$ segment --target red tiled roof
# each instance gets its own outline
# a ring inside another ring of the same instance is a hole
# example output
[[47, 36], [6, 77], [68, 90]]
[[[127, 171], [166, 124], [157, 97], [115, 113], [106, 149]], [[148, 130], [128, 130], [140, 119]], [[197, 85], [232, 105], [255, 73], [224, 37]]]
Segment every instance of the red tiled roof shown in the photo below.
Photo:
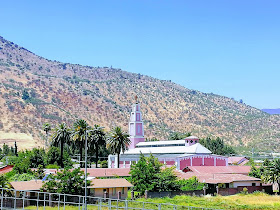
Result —
[[244, 181], [261, 181], [261, 179], [256, 178], [241, 174], [212, 174], [206, 173], [204, 174], [191, 172], [185, 173], [177, 171], [176, 173], [177, 177], [181, 178], [182, 179], [188, 179], [194, 176], [197, 177], [200, 182], [211, 183], [209, 184], [225, 183], [229, 183], [237, 181], [243, 182]]
[[[208, 173], [213, 174], [246, 174], [246, 175], [250, 172], [251, 166], [188, 166], [188, 167], [192, 172], [200, 174], [204, 174]], [[186, 172], [189, 173], [191, 172]]]
[[234, 157], [229, 157], [228, 159], [228, 163], [231, 164], [239, 164], [243, 165], [249, 161], [246, 157], [238, 157], [232, 156]]
[[0, 169], [0, 174], [4, 174], [9, 172], [12, 171], [12, 170], [14, 166], [12, 165], [7, 165], [1, 168]]
[[90, 188], [107, 188], [124, 187], [132, 187], [134, 186], [125, 179], [92, 179], [91, 182], [91, 186], [87, 187]]
[[[87, 171], [90, 174], [87, 176], [96, 177], [114, 177], [118, 176], [121, 177], [126, 176], [130, 176], [129, 171], [130, 173], [130, 169], [128, 168], [88, 168]], [[83, 167], [81, 170], [85, 170]]]

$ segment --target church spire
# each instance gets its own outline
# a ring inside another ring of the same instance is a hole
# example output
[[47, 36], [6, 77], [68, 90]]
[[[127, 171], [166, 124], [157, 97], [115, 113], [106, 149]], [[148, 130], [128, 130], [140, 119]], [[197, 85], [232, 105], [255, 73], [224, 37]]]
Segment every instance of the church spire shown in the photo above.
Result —
[[136, 144], [140, 142], [144, 142], [145, 141], [144, 134], [144, 128], [142, 118], [142, 114], [140, 110], [140, 105], [137, 100], [138, 98], [139, 97], [135, 96], [135, 104], [132, 105], [132, 111], [130, 117], [129, 128], [129, 132], [131, 143], [129, 147], [130, 148], [135, 148]]

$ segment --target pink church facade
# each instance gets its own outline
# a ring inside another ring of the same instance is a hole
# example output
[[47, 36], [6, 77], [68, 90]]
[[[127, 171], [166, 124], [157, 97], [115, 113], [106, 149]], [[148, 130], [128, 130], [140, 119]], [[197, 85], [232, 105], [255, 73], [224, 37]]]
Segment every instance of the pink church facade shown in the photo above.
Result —
[[[141, 153], [148, 157], [152, 153], [161, 162], [168, 166], [176, 166], [177, 170], [182, 170], [188, 166], [228, 166], [228, 157], [212, 154], [212, 152], [200, 144], [199, 143], [199, 138], [192, 136], [186, 138], [181, 140], [173, 140], [161, 141], [145, 142], [144, 131], [144, 126], [142, 118], [142, 114], [140, 109], [140, 105], [137, 103], [132, 105], [132, 111], [130, 117], [129, 128], [129, 132], [131, 143], [129, 146], [129, 150], [124, 152], [120, 156], [120, 168], [130, 168], [131, 164], [138, 161]], [[108, 168], [117, 168], [117, 155], [109, 155], [108, 160]]]

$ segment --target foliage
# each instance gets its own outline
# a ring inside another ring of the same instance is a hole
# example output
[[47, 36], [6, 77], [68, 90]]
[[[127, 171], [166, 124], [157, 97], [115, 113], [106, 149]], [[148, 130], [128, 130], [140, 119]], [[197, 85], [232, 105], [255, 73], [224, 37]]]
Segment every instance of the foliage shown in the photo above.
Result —
[[60, 167], [58, 165], [54, 164], [50, 164], [46, 166], [46, 169], [59, 169]]
[[[48, 181], [45, 182], [41, 190], [45, 190], [49, 192], [58, 193], [68, 194], [83, 195], [84, 193], [84, 188], [85, 184], [84, 179], [84, 172], [78, 168], [73, 170], [65, 169], [60, 172], [60, 171], [56, 174], [52, 174], [48, 176]], [[87, 181], [87, 185], [89, 186], [91, 181]]]
[[228, 145], [225, 144], [223, 140], [218, 137], [216, 139], [212, 139], [209, 137], [205, 138], [207, 139], [202, 139], [200, 140], [200, 144], [201, 144], [207, 148], [214, 154], [221, 155], [225, 155], [234, 154], [236, 153], [232, 147]]
[[160, 192], [163, 191], [176, 191], [180, 189], [180, 186], [178, 182], [177, 177], [174, 172], [175, 167], [169, 167], [171, 168], [166, 168], [160, 171], [157, 175], [157, 179], [158, 179], [155, 186], [153, 190], [156, 191]]
[[9, 188], [9, 183], [8, 179], [5, 175], [1, 174], [0, 177], [0, 188]]
[[[131, 169], [129, 173], [131, 174], [130, 182], [134, 185], [133, 189], [140, 192], [142, 196], [143, 194], [144, 196], [145, 190], [147, 190], [151, 191], [155, 190], [155, 188], [158, 182], [159, 174], [161, 171], [160, 167], [163, 165], [152, 155], [151, 153], [149, 157], [145, 157], [141, 152], [138, 162], [131, 165]], [[158, 191], [160, 186], [157, 187]], [[162, 177], [162, 182], [164, 181]]]
[[58, 147], [60, 147], [60, 165], [63, 169], [64, 165], [63, 162], [63, 158], [64, 144], [69, 144], [70, 142], [71, 131], [70, 130], [66, 125], [65, 123], [61, 123], [56, 129], [55, 127], [55, 131], [52, 137], [52, 145]]
[[95, 160], [96, 164], [96, 168], [98, 168], [98, 164], [99, 148], [101, 147], [105, 147], [106, 143], [105, 136], [104, 128], [99, 125], [94, 125], [92, 129], [91, 127], [89, 133], [88, 137], [89, 151], [94, 152], [95, 152], [96, 158]]
[[[80, 151], [80, 161], [82, 161], [83, 148], [85, 144], [85, 140], [87, 133], [87, 132], [89, 129], [89, 127], [86, 121], [81, 119], [75, 122], [73, 127], [74, 127], [72, 135], [73, 140], [75, 141], [77, 146], [79, 147]], [[82, 166], [82, 162], [80, 162], [80, 166]]]
[[99, 164], [101, 168], [108, 168], [108, 161], [106, 160], [100, 161], [99, 159], [98, 164]]
[[277, 183], [280, 188], [280, 159], [274, 159], [274, 160], [270, 162], [271, 163], [266, 166], [264, 166], [264, 170], [262, 176], [262, 180], [266, 183]]
[[111, 132], [107, 140], [108, 147], [110, 151], [114, 154], [117, 154], [118, 160], [118, 169], [119, 167], [119, 157], [120, 153], [126, 151], [128, 148], [128, 146], [131, 142], [129, 138], [128, 139], [129, 135], [127, 133], [123, 132], [121, 128], [119, 127], [115, 127]]
[[44, 169], [42, 165], [39, 165], [37, 170], [34, 172], [34, 176], [39, 179], [43, 179], [45, 176]]
[[188, 179], [182, 179], [178, 180], [178, 184], [180, 185], [180, 189], [183, 191], [189, 191], [198, 190], [202, 190], [204, 186], [204, 184], [199, 182], [197, 178], [195, 177], [196, 176], [192, 177]]
[[33, 174], [28, 173], [24, 173], [22, 174], [16, 174], [8, 179], [11, 181], [28, 181], [32, 180], [36, 178]]
[[169, 137], [170, 140], [178, 140], [185, 139], [187, 137], [191, 136], [191, 133], [189, 132], [185, 133], [173, 132]]

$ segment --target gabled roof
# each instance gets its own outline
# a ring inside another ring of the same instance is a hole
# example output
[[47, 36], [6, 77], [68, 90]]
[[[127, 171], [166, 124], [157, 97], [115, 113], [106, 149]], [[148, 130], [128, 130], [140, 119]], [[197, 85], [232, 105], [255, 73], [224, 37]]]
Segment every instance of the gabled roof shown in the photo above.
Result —
[[94, 179], [92, 180], [91, 181], [91, 185], [87, 188], [108, 188], [125, 187], [132, 187], [134, 186], [125, 179]]
[[201, 143], [197, 143], [191, 146], [174, 146], [156, 147], [142, 147], [130, 149], [123, 154], [140, 154], [141, 152], [144, 154], [151, 154], [149, 153], [158, 154], [163, 154], [161, 153], [168, 154], [211, 154], [212, 152], [205, 147], [200, 144]]
[[243, 165], [249, 161], [246, 157], [239, 157], [233, 156], [228, 158], [228, 163], [231, 164], [236, 164], [241, 165], [239, 164]]
[[16, 181], [10, 182], [11, 186], [16, 190], [40, 190], [40, 189], [43, 185], [43, 184], [42, 180], [32, 180], [28, 181]]
[[214, 184], [223, 183], [242, 182], [248, 182], [253, 181], [251, 182], [257, 181], [261, 181], [261, 179], [241, 174], [209, 174], [205, 173], [201, 174], [193, 172], [184, 173], [182, 172], [176, 171], [176, 174], [179, 178], [184, 179], [188, 179], [195, 176], [196, 177], [197, 177], [200, 182], [205, 183]]
[[205, 173], [212, 174], [247, 174], [250, 172], [251, 168], [250, 166], [188, 166], [188, 170], [189, 169], [193, 172], [199, 174], [207, 174]]

